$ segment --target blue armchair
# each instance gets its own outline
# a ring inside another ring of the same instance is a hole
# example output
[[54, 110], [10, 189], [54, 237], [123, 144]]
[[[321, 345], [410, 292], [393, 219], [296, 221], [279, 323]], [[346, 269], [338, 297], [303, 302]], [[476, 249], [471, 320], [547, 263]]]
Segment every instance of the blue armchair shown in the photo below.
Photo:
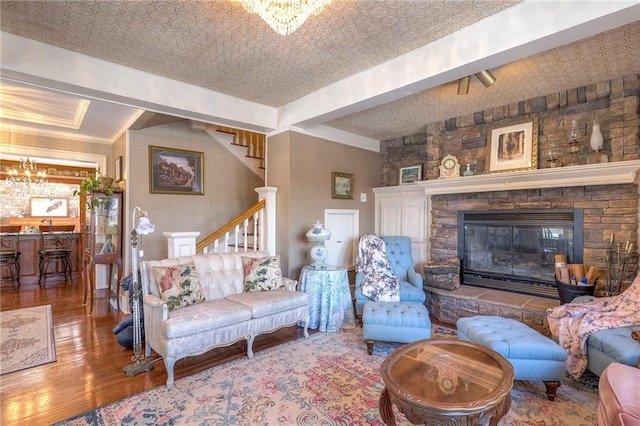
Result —
[[[423, 288], [423, 276], [415, 271], [412, 255], [410, 238], [405, 236], [384, 236], [383, 238], [385, 245], [385, 253], [391, 265], [394, 276], [398, 276], [400, 289], [399, 294], [400, 298], [400, 302], [412, 302], [423, 303], [426, 299], [426, 295]], [[363, 294], [361, 287], [364, 275], [362, 272], [357, 272], [355, 279], [355, 304], [357, 318], [361, 318], [365, 303], [372, 300]]]

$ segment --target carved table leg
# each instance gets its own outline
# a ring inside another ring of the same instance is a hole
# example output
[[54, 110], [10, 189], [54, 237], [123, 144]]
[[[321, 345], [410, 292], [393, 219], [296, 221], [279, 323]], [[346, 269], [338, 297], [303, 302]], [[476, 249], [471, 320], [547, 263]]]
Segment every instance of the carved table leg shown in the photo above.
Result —
[[396, 426], [395, 418], [393, 413], [392, 406], [387, 388], [385, 387], [382, 392], [379, 401], [379, 411], [382, 419], [384, 423], [388, 426]]
[[561, 383], [558, 381], [544, 381], [544, 383], [546, 387], [546, 393], [550, 401], [554, 401], [555, 397], [557, 396], [556, 392], [559, 387], [560, 387]]

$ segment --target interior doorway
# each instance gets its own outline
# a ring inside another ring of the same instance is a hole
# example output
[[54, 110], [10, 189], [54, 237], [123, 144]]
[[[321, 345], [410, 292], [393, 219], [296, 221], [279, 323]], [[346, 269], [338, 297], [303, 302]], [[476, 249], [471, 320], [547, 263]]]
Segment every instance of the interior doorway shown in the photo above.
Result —
[[324, 218], [324, 227], [331, 231], [331, 238], [324, 243], [328, 251], [328, 257], [326, 261], [327, 265], [333, 265], [351, 268], [355, 268], [355, 260], [357, 253], [357, 247], [359, 239], [359, 210], [339, 209], [325, 209]]

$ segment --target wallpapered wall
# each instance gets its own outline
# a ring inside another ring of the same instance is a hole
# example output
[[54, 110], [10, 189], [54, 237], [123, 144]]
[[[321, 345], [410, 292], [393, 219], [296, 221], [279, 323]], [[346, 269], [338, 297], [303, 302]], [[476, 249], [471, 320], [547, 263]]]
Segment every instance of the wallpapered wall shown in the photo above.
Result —
[[[264, 181], [260, 178], [223, 146], [204, 131], [192, 129], [187, 122], [156, 126], [128, 132], [129, 148], [127, 177], [128, 181], [127, 211], [131, 214], [132, 209], [137, 206], [148, 212], [151, 220], [156, 226], [155, 232], [142, 238], [141, 244], [144, 251], [144, 259], [162, 259], [167, 257], [167, 241], [162, 232], [176, 232], [199, 231], [201, 235], [198, 240], [215, 230], [258, 201], [258, 195], [254, 189], [265, 185]], [[151, 194], [149, 190], [149, 146], [154, 146], [204, 152], [204, 195], [162, 194]]]

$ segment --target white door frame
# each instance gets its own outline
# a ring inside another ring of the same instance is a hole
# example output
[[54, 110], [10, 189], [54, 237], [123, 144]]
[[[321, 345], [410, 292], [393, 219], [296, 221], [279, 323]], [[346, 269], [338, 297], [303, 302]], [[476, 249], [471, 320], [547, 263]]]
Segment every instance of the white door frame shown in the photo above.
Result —
[[329, 216], [333, 214], [348, 215], [353, 215], [351, 234], [355, 239], [354, 245], [352, 243], [352, 260], [354, 263], [354, 265], [348, 265], [348, 267], [355, 267], [355, 260], [357, 255], [359, 234], [359, 209], [324, 209], [324, 223], [326, 227], [328, 220]]

